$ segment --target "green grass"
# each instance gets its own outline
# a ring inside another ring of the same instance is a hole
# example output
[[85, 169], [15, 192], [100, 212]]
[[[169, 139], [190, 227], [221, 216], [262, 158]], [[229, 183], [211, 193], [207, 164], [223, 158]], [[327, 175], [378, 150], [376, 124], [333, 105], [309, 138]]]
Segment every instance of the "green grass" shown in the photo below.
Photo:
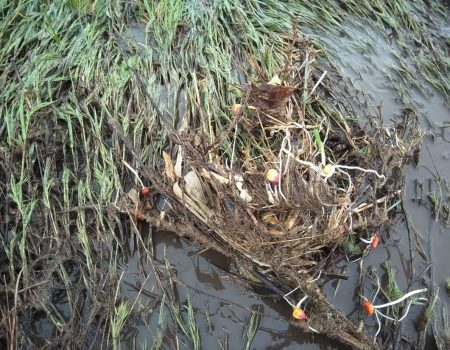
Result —
[[398, 285], [396, 280], [396, 276], [397, 272], [393, 266], [387, 261], [385, 261], [382, 265], [383, 269], [386, 271], [387, 277], [387, 282], [386, 291], [388, 300], [392, 301], [393, 300], [399, 299], [403, 294]]

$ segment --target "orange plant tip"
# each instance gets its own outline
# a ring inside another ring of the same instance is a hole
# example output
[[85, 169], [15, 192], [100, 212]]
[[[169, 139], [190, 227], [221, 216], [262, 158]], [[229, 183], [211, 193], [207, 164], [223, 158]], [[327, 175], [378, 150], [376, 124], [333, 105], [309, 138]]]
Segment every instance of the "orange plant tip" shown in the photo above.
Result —
[[151, 190], [147, 187], [145, 187], [141, 189], [139, 193], [139, 194], [141, 197], [145, 197], [149, 195], [150, 191]]
[[231, 109], [231, 111], [233, 115], [237, 115], [240, 114], [240, 113], [242, 109], [242, 105], [240, 104], [234, 104]]
[[306, 320], [307, 318], [307, 317], [304, 311], [299, 307], [295, 307], [292, 314], [292, 317], [299, 320]]
[[277, 170], [272, 168], [266, 172], [266, 180], [275, 185], [277, 185], [279, 182], [279, 174]]
[[372, 239], [371, 246], [372, 248], [376, 248], [378, 246], [379, 242], [379, 236], [376, 234], [375, 233]]
[[375, 311], [375, 309], [373, 305], [370, 301], [366, 300], [364, 303], [364, 308], [367, 314], [369, 315], [373, 315]]

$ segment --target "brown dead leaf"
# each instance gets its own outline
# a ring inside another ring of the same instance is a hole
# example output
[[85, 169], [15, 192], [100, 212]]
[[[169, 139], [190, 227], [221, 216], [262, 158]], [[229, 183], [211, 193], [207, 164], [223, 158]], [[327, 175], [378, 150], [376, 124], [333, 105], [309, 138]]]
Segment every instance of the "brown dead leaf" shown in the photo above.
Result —
[[176, 177], [174, 169], [174, 165], [172, 160], [169, 154], [164, 151], [163, 152], [163, 159], [164, 157], [166, 175], [174, 182], [176, 181]]
[[295, 87], [275, 85], [266, 83], [260, 85], [257, 89], [253, 89], [250, 97], [251, 103], [254, 107], [261, 109], [266, 109], [277, 108], [285, 104], [289, 99], [295, 91]]

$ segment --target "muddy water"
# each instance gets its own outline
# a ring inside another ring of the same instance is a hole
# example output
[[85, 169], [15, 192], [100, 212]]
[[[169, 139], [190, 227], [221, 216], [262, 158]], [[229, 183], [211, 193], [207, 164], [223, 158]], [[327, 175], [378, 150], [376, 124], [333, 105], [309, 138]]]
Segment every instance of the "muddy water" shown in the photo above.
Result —
[[[426, 198], [428, 192], [436, 190], [436, 185], [429, 181], [437, 178], [441, 184], [447, 178], [450, 171], [449, 151], [450, 133], [450, 110], [442, 95], [423, 81], [424, 93], [410, 88], [408, 96], [400, 95], [393, 84], [395, 80], [389, 67], [398, 63], [395, 54], [399, 50], [390, 38], [376, 30], [368, 30], [356, 19], [338, 33], [325, 33], [310, 32], [328, 51], [332, 62], [345, 81], [350, 93], [355, 100], [366, 103], [366, 108], [358, 111], [360, 115], [381, 113], [387, 126], [406, 106], [414, 109], [426, 134], [423, 144], [418, 167], [406, 166], [406, 186], [403, 198], [403, 205], [408, 218], [393, 223], [389, 230], [380, 232], [382, 244], [365, 259], [363, 268], [366, 272], [372, 266], [383, 276], [381, 265], [386, 260], [398, 271], [397, 279], [400, 289], [409, 290], [425, 286], [432, 290], [441, 286], [438, 312], [449, 314], [450, 300], [443, 287], [445, 280], [450, 277], [449, 259], [450, 245], [450, 231], [442, 220], [436, 220], [431, 216], [432, 205]], [[227, 272], [228, 268], [225, 260], [209, 252], [203, 252], [168, 233], [159, 233], [153, 236], [155, 258], [162, 264], [165, 255], [175, 270], [177, 278], [176, 289], [179, 302], [185, 305], [189, 297], [195, 310], [197, 324], [199, 328], [202, 348], [208, 349], [221, 348], [237, 349], [246, 347], [245, 328], [253, 311], [258, 310], [261, 316], [261, 322], [250, 348], [265, 349], [299, 348], [303, 349], [338, 348], [335, 344], [321, 337], [305, 335], [289, 325], [290, 308], [281, 301], [276, 302], [268, 290], [266, 296], [260, 290], [257, 295], [250, 286], [242, 285]], [[136, 319], [125, 342], [130, 346], [146, 344], [150, 347], [159, 331], [164, 330], [166, 336], [163, 347], [171, 347], [176, 343], [182, 348], [190, 348], [188, 340], [176, 331], [167, 309], [159, 304], [152, 305], [152, 300], [157, 300], [162, 293], [156, 286], [154, 276], [150, 276], [143, 288], [147, 295], [141, 293], [143, 317]], [[329, 282], [323, 287], [331, 302], [347, 314], [358, 312], [359, 299], [354, 292], [357, 281], [359, 265], [345, 262], [340, 263], [340, 270], [349, 276], [348, 280]], [[124, 272], [121, 294], [129, 300], [134, 300], [146, 276], [152, 274], [150, 264], [141, 261], [137, 251], [122, 263]], [[409, 317], [403, 322], [402, 335], [411, 339], [414, 344], [418, 340], [415, 322], [422, 307], [413, 306]], [[416, 201], [416, 181], [424, 181], [424, 203]], [[145, 43], [145, 36], [140, 28], [131, 28], [130, 33], [138, 42]], [[448, 23], [435, 21], [442, 35], [449, 37], [450, 33]], [[365, 290], [368, 296], [372, 289], [366, 284]], [[164, 320], [158, 324], [161, 314]], [[355, 47], [355, 42], [359, 42], [360, 47]], [[443, 190], [445, 196], [450, 195]]]
[[[443, 96], [426, 82], [422, 82], [423, 92], [410, 88], [407, 96], [400, 96], [394, 88], [395, 79], [389, 67], [398, 63], [394, 54], [399, 54], [395, 43], [375, 30], [368, 31], [356, 26], [358, 22], [356, 18], [354, 23], [346, 29], [345, 34], [339, 35], [338, 44], [328, 38], [323, 40], [324, 45], [330, 50], [332, 57], [341, 57], [341, 60], [336, 60], [337, 70], [347, 81], [354, 98], [367, 103], [364, 112], [375, 115], [380, 111], [386, 125], [390, 125], [393, 118], [405, 107], [411, 108], [418, 114], [419, 122], [425, 133], [418, 166], [405, 166], [405, 191], [403, 197], [403, 204], [408, 219], [394, 224], [387, 232], [382, 232], [383, 247], [374, 251], [365, 259], [364, 268], [375, 267], [378, 272], [382, 271], [380, 265], [383, 261], [387, 261], [398, 270], [397, 280], [401, 290], [409, 290], [425, 286], [433, 291], [440, 287], [439, 299], [437, 309], [438, 316], [437, 323], [442, 322], [442, 315], [450, 315], [450, 300], [444, 286], [445, 282], [450, 276], [450, 231], [447, 223], [440, 219], [436, 220], [431, 214], [433, 206], [426, 198], [429, 192], [442, 193], [444, 205], [448, 203], [449, 193], [445, 187], [450, 171], [449, 153], [450, 131], [447, 126], [450, 121], [450, 109]], [[354, 311], [358, 298], [349, 299], [347, 292], [355, 287], [358, 269], [355, 264], [345, 264], [350, 280], [341, 282], [337, 290], [334, 283], [328, 283], [326, 290], [331, 301], [347, 313]], [[417, 309], [412, 309], [409, 317], [403, 323], [402, 334], [416, 342], [417, 331], [415, 323], [419, 313]], [[450, 36], [448, 23], [435, 21], [442, 36], [446, 37]], [[417, 201], [415, 191], [417, 182], [423, 182], [424, 202]], [[363, 54], [350, 44], [356, 39], [371, 49]], [[427, 343], [427, 347], [433, 348], [433, 343]]]
[[[318, 336], [305, 335], [287, 323], [291, 310], [284, 302], [274, 302], [274, 297], [271, 292], [260, 289], [258, 295], [247, 285], [243, 285], [231, 274], [227, 272], [228, 264], [225, 258], [210, 251], [204, 251], [187, 243], [173, 234], [166, 232], [158, 232], [153, 235], [153, 249], [156, 266], [164, 265], [165, 258], [176, 271], [175, 287], [178, 301], [186, 306], [188, 297], [195, 311], [196, 323], [200, 331], [201, 349], [218, 349], [222, 347], [230, 349], [244, 349], [247, 344], [245, 328], [253, 312], [258, 312], [261, 320], [256, 334], [249, 349], [315, 349], [346, 348], [341, 346], [331, 346], [328, 339]], [[131, 349], [135, 344], [152, 345], [159, 329], [163, 330], [167, 336], [163, 348], [170, 348], [174, 344], [179, 344], [181, 348], [191, 348], [190, 342], [175, 329], [167, 306], [162, 308], [160, 301], [147, 311], [146, 305], [154, 298], [158, 299], [161, 293], [155, 281], [151, 266], [142, 260], [136, 249], [131, 256], [123, 261], [124, 274], [121, 285], [122, 296], [132, 301], [139, 295], [139, 291], [142, 287], [141, 297], [142, 319], [136, 319], [133, 325], [128, 331], [129, 337], [122, 343]], [[158, 325], [162, 312], [164, 321]], [[150, 276], [144, 284], [146, 276]]]

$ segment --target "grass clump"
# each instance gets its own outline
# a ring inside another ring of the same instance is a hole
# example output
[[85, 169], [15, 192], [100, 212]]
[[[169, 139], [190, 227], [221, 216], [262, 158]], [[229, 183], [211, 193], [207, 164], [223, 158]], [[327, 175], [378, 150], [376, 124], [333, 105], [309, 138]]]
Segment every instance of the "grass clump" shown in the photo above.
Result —
[[113, 349], [116, 350], [120, 349], [120, 335], [121, 335], [127, 318], [130, 314], [131, 310], [127, 302], [123, 301], [118, 306], [114, 308], [114, 312], [111, 319], [111, 333], [113, 344]]

